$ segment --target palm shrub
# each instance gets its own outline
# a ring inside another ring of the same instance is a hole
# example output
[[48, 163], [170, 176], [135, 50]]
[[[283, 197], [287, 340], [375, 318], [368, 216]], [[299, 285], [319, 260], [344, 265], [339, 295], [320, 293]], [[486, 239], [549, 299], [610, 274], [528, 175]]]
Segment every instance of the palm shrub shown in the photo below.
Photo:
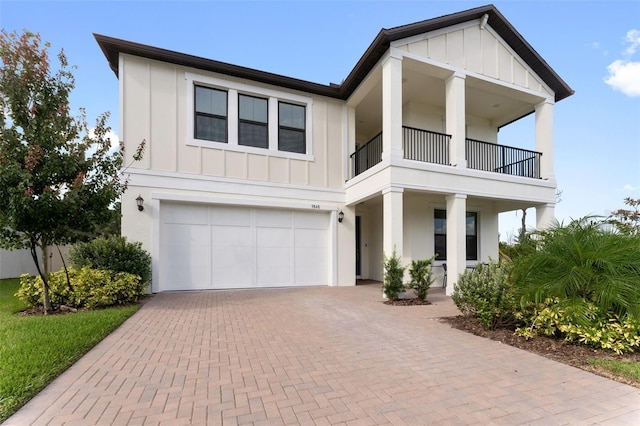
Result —
[[541, 334], [565, 338], [570, 341], [578, 341], [595, 347], [613, 350], [619, 352], [636, 350], [640, 345], [640, 253], [640, 236], [621, 234], [590, 217], [572, 221], [566, 226], [557, 223], [547, 230], [536, 232], [536, 250], [514, 261], [513, 277], [516, 284], [516, 293], [522, 310], [521, 316], [525, 326], [518, 329], [518, 334], [529, 337]]
[[404, 276], [405, 267], [401, 266], [401, 260], [397, 255], [395, 246], [391, 257], [384, 256], [383, 266], [384, 272], [383, 292], [389, 300], [397, 300], [400, 292], [404, 290], [403, 278]]
[[592, 303], [604, 311], [611, 311], [618, 315], [623, 316], [627, 314], [640, 315], [640, 236], [624, 235], [615, 232], [588, 217], [572, 221], [567, 227], [557, 223], [548, 229], [536, 232], [537, 244], [536, 250], [517, 259], [514, 263], [513, 275], [517, 288], [517, 295], [523, 308], [528, 302], [541, 303], [548, 299], [559, 299], [560, 303], [573, 305], [574, 309], [586, 308], [588, 303]]
[[142, 247], [141, 242], [128, 242], [125, 237], [112, 235], [106, 238], [97, 238], [88, 242], [82, 242], [77, 244], [70, 252], [70, 257], [72, 265], [78, 269], [85, 267], [96, 269], [110, 270], [116, 272], [125, 272], [140, 276], [142, 284], [147, 285], [151, 282], [151, 256]]
[[493, 329], [497, 327], [510, 325], [514, 323], [514, 315], [516, 308], [513, 285], [509, 278], [511, 263], [504, 261], [500, 262], [491, 260], [488, 264], [480, 264], [472, 271], [467, 271], [459, 277], [452, 295], [452, 299], [460, 311], [465, 315], [474, 316], [486, 328]]
[[432, 273], [432, 263], [434, 259], [433, 257], [425, 260], [412, 260], [411, 266], [409, 270], [409, 274], [411, 278], [410, 287], [415, 290], [416, 296], [419, 300], [424, 301], [427, 299], [428, 291], [433, 282]]

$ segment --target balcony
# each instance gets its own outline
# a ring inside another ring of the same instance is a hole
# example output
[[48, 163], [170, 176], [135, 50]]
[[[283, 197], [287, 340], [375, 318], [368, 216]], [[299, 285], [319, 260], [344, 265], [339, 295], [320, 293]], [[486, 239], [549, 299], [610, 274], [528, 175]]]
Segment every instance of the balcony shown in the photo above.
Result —
[[[528, 150], [471, 139], [465, 139], [465, 154], [467, 162], [467, 168], [536, 179], [540, 179], [540, 161], [542, 153]], [[404, 159], [446, 165], [450, 165], [449, 154], [449, 147], [451, 136], [446, 134], [403, 126], [403, 143]], [[352, 164], [353, 178], [381, 162], [382, 150], [382, 133], [380, 133], [359, 148], [350, 156]]]

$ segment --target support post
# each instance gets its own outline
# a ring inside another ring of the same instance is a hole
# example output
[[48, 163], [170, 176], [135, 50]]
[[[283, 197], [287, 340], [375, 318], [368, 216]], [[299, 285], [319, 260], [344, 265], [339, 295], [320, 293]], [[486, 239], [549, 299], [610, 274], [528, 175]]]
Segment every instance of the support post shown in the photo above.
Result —
[[445, 90], [446, 98], [446, 133], [451, 134], [450, 149], [450, 158], [451, 164], [461, 168], [466, 168], [466, 157], [465, 153], [466, 135], [465, 87], [465, 76], [457, 73], [455, 73], [446, 80]]
[[394, 247], [399, 258], [403, 257], [403, 188], [394, 187], [390, 187], [382, 191], [383, 197], [383, 248], [385, 256], [391, 256], [394, 249]]
[[396, 57], [390, 56], [385, 61], [382, 66], [382, 137], [383, 147], [382, 158], [385, 159], [397, 158], [401, 159], [403, 155], [402, 132], [402, 60]]
[[463, 194], [452, 194], [446, 197], [446, 222], [447, 260], [447, 283], [446, 294], [451, 295], [458, 280], [459, 275], [465, 272], [466, 268], [466, 203], [467, 195]]

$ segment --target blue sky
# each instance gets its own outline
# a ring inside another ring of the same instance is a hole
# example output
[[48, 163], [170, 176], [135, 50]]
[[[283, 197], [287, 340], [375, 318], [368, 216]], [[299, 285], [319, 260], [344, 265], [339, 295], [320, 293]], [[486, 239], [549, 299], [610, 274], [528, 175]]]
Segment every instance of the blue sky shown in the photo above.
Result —
[[[9, 31], [27, 29], [41, 34], [43, 39], [51, 42], [53, 52], [64, 48], [70, 63], [76, 65], [76, 89], [72, 97], [72, 108], [85, 107], [90, 121], [103, 111], [112, 112], [111, 127], [118, 133], [118, 82], [92, 35], [97, 33], [320, 83], [342, 82], [380, 30], [481, 6], [489, 2], [447, 1], [306, 2], [134, 1], [21, 1], [1, 0], [0, 5], [0, 26]], [[640, 1], [513, 1], [494, 1], [495, 5], [533, 47], [577, 93], [555, 106], [555, 168], [562, 200], [556, 207], [556, 217], [564, 221], [590, 214], [604, 215], [623, 206], [624, 197], [640, 198]], [[534, 149], [533, 116], [500, 130], [500, 143]], [[501, 215], [501, 240], [515, 234], [520, 217], [514, 212]], [[535, 211], [529, 209], [528, 225], [535, 226]]]

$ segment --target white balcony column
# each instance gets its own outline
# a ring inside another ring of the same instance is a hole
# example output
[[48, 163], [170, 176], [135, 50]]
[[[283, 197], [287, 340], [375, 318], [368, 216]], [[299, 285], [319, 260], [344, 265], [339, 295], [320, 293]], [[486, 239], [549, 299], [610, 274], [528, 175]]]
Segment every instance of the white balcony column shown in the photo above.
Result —
[[402, 60], [393, 56], [389, 56], [384, 62], [382, 66], [382, 137], [383, 148], [382, 157], [384, 159], [392, 158], [397, 159], [402, 159], [403, 155], [402, 130]]
[[354, 162], [350, 155], [355, 152], [356, 148], [356, 111], [354, 107], [350, 106], [345, 106], [345, 112], [346, 116], [345, 125], [345, 133], [347, 142], [346, 145], [345, 160], [347, 163], [345, 167], [345, 181], [355, 176]]
[[446, 98], [446, 133], [451, 135], [450, 146], [450, 163], [460, 168], [466, 168], [465, 144], [466, 136], [465, 86], [465, 76], [459, 73], [455, 73], [446, 80], [445, 90]]
[[383, 246], [384, 254], [389, 257], [395, 249], [398, 257], [402, 259], [403, 253], [403, 188], [390, 186], [382, 191], [383, 199]]
[[446, 232], [447, 252], [446, 256], [447, 272], [447, 283], [446, 294], [451, 295], [458, 280], [459, 275], [465, 272], [466, 268], [466, 203], [467, 195], [463, 194], [452, 194], [446, 197]]
[[535, 122], [536, 144], [536, 151], [542, 152], [541, 163], [541, 178], [555, 182], [554, 167], [554, 152], [553, 129], [553, 111], [554, 103], [551, 99], [540, 103], [535, 106]]
[[556, 204], [552, 203], [545, 204], [536, 206], [536, 229], [541, 230], [547, 228], [552, 225], [555, 219], [555, 205]]

